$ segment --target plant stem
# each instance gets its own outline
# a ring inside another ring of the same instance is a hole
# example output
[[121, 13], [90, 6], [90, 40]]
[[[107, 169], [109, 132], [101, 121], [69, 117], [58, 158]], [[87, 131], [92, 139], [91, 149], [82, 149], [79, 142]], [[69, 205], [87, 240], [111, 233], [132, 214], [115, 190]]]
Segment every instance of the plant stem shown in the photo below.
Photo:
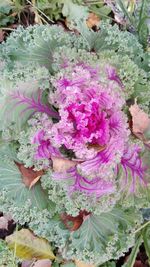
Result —
[[3, 27], [1, 28], [0, 29], [0, 30], [11, 31], [15, 31], [15, 29], [11, 28]]
[[150, 221], [149, 221], [144, 224], [134, 232], [134, 234], [139, 232], [148, 225], [150, 224]]

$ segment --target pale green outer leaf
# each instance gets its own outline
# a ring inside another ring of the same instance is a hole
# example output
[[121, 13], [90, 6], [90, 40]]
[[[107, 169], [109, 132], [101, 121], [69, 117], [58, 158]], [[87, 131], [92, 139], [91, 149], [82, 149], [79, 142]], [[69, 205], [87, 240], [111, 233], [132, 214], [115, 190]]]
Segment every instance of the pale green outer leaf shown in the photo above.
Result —
[[26, 229], [21, 229], [20, 231], [16, 231], [15, 233], [11, 235], [6, 238], [6, 242], [8, 243], [9, 248], [14, 250], [16, 256], [22, 259], [32, 260], [33, 259], [55, 259], [55, 255], [53, 253], [51, 249], [51, 247], [47, 240], [34, 236], [34, 235], [30, 230]]
[[87, 6], [83, 6], [76, 4], [75, 4], [70, 0], [64, 0], [64, 6], [63, 4], [62, 14], [66, 17], [71, 21], [76, 21], [76, 22], [80, 20], [85, 20], [88, 16], [88, 8]]
[[[25, 105], [21, 105], [16, 107], [14, 107], [14, 101], [10, 101], [10, 97], [5, 96], [0, 98], [0, 109], [1, 107], [0, 116], [0, 130], [3, 130], [11, 125], [11, 123], [15, 123], [16, 127], [16, 133], [18, 133], [20, 132], [22, 127], [25, 123], [33, 111], [31, 110], [30, 110], [26, 112], [25, 111], [23, 115], [21, 115], [22, 110], [25, 109]], [[11, 109], [11, 113], [10, 111]]]
[[9, 197], [9, 199], [11, 199], [16, 202], [18, 206], [20, 206], [24, 204], [27, 200], [30, 200], [32, 205], [37, 207], [40, 209], [42, 209], [46, 207], [48, 203], [47, 199], [46, 194], [41, 187], [40, 182], [38, 182], [35, 186], [30, 189], [26, 187], [22, 180], [22, 177], [20, 172], [17, 166], [12, 162], [4, 162], [1, 158], [0, 163], [0, 190], [4, 190], [3, 189], [7, 190]]
[[133, 267], [136, 259], [137, 254], [139, 250], [139, 246], [141, 245], [142, 241], [142, 236], [140, 235], [137, 240], [134, 247], [133, 248], [131, 253], [129, 257], [127, 262], [122, 266], [124, 267]]

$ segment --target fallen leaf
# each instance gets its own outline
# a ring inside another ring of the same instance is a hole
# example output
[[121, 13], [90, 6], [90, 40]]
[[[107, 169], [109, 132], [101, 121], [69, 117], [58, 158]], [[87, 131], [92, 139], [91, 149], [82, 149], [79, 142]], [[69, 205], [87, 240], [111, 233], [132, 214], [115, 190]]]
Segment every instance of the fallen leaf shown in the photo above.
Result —
[[76, 166], [78, 163], [79, 162], [75, 161], [77, 162], [66, 159], [57, 157], [53, 157], [51, 158], [52, 160], [53, 166], [53, 170], [56, 172], [64, 172], [66, 171], [72, 167]]
[[30, 260], [35, 259], [39, 260], [40, 259], [55, 259], [55, 256], [52, 251], [50, 245], [46, 239], [40, 238], [34, 235], [30, 230], [26, 229], [20, 229], [22, 230], [18, 231], [7, 237], [6, 238], [6, 242], [7, 242], [10, 249], [15, 250], [15, 252], [16, 256], [24, 260]]
[[79, 215], [75, 217], [72, 216], [65, 213], [62, 213], [60, 217], [61, 217], [61, 219], [67, 228], [71, 231], [77, 231], [75, 230], [79, 229], [83, 222], [86, 216], [90, 214], [89, 212], [85, 211], [80, 211]]
[[83, 262], [76, 259], [75, 258], [75, 263], [77, 267], [94, 267], [96, 266], [92, 264], [88, 264]]
[[33, 266], [32, 263], [33, 265], [33, 261], [23, 261], [21, 265], [21, 267], [29, 267]]
[[30, 189], [38, 182], [41, 177], [42, 176], [37, 176], [30, 184], [29, 189]]
[[97, 144], [89, 144], [88, 147], [89, 149], [93, 149], [92, 148], [96, 150], [98, 152], [99, 152], [103, 151], [106, 147], [106, 145], [101, 146]]
[[34, 171], [33, 168], [26, 168], [24, 165], [17, 162], [15, 162], [20, 171], [22, 175], [23, 181], [26, 186], [31, 189], [39, 180], [44, 173], [44, 171], [42, 170], [38, 171]]
[[30, 266], [35, 267], [51, 267], [51, 261], [48, 259], [42, 259], [44, 260], [39, 260], [35, 262], [36, 261], [23, 261], [21, 267], [32, 267]]
[[141, 109], [139, 107], [137, 103], [137, 100], [135, 100], [135, 104], [130, 106], [129, 110], [131, 114], [132, 118], [132, 130], [133, 132], [138, 138], [143, 140], [143, 135], [145, 131], [149, 128], [150, 124], [150, 119], [148, 114], [146, 113]]
[[33, 267], [51, 267], [51, 261], [47, 259], [43, 259], [45, 260], [40, 260], [35, 263]]
[[95, 26], [99, 26], [98, 25], [100, 21], [100, 19], [96, 14], [92, 13], [89, 13], [89, 15], [86, 22], [88, 27], [91, 28]]

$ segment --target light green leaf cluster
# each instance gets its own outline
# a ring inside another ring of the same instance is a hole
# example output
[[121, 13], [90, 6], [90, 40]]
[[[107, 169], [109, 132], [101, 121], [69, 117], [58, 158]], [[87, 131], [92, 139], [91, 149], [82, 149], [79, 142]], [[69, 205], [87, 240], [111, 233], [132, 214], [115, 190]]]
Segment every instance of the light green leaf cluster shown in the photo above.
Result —
[[44, 220], [39, 224], [39, 221], [33, 221], [29, 224], [32, 230], [37, 234], [48, 239], [49, 241], [54, 243], [54, 245], [59, 247], [59, 250], [64, 258], [69, 260], [70, 259], [77, 258], [85, 262], [97, 264], [101, 264], [111, 259], [117, 259], [125, 253], [128, 249], [134, 245], [134, 239], [135, 237], [134, 232], [138, 226], [141, 222], [141, 218], [139, 213], [133, 209], [127, 210], [129, 209], [123, 210], [119, 207], [109, 212], [103, 213], [100, 215], [89, 215], [84, 221], [80, 228], [76, 232], [71, 232], [63, 225], [58, 216], [54, 216], [52, 219]]
[[[69, 231], [62, 222], [57, 214], [59, 204], [61, 206], [60, 195], [63, 195], [63, 190], [61, 193], [60, 187], [53, 187], [55, 199], [53, 197], [54, 204], [46, 209], [40, 210], [36, 207], [31, 206], [31, 202], [28, 200], [23, 206], [19, 206], [14, 200], [9, 198], [6, 190], [2, 190], [0, 196], [0, 210], [4, 212], [8, 212], [12, 214], [13, 218], [21, 225], [28, 224], [29, 228], [33, 230], [38, 235], [45, 238], [56, 246], [58, 246], [64, 258], [71, 259], [75, 257], [83, 261], [101, 264], [112, 258], [117, 259], [132, 246], [134, 245], [134, 232], [141, 223], [142, 219], [140, 212], [132, 207], [128, 208], [124, 208], [117, 204], [116, 207], [110, 210], [104, 210], [98, 214], [93, 214], [86, 218], [79, 230], [72, 232]], [[50, 177], [48, 175], [42, 178], [42, 186], [46, 188], [46, 183], [49, 184]], [[60, 213], [69, 212], [66, 207], [61, 207]], [[73, 214], [75, 217], [78, 213], [75, 208]], [[52, 190], [49, 191], [49, 192], [50, 199]], [[71, 215], [73, 206], [72, 205], [70, 212]], [[66, 200], [61, 198], [62, 201]]]
[[[127, 210], [120, 209], [120, 207], [116, 207], [110, 212], [101, 214], [100, 216], [91, 215], [85, 220], [79, 229], [71, 234], [70, 239], [71, 239], [70, 246], [68, 244], [68, 248], [65, 253], [69, 256], [77, 255], [77, 257], [85, 262], [89, 262], [99, 264], [101, 264], [112, 258], [116, 259], [126, 251], [134, 242], [134, 230], [139, 222], [140, 221], [139, 216], [133, 209]], [[134, 218], [132, 217], [134, 212]], [[124, 234], [128, 232], [128, 235]], [[132, 228], [132, 233], [130, 232]]]
[[6, 43], [2, 44], [1, 49], [3, 58], [9, 62], [13, 63], [17, 61], [26, 64], [30, 62], [44, 66], [52, 71], [51, 66], [53, 59], [53, 52], [63, 46], [72, 47], [76, 39], [76, 45], [78, 42], [78, 47], [83, 43], [85, 48], [87, 47], [84, 41], [80, 37], [76, 36], [72, 33], [65, 32], [61, 26], [52, 25], [51, 27], [43, 25], [37, 26], [30, 26], [25, 30], [21, 27], [20, 27], [8, 37]]
[[[99, 51], [106, 50], [113, 50], [117, 52], [118, 54], [123, 55], [127, 55], [137, 63], [141, 63], [141, 58], [144, 54], [143, 46], [139, 43], [138, 38], [131, 33], [127, 31], [120, 31], [118, 25], [116, 24], [112, 26], [108, 21], [104, 22], [101, 22], [100, 27], [100, 31], [94, 32], [86, 27], [85, 24], [82, 23], [78, 25], [78, 29], [81, 33], [84, 39], [86, 39], [86, 40], [89, 45], [90, 49], [91, 49], [97, 52]], [[134, 47], [133, 45], [134, 42]]]

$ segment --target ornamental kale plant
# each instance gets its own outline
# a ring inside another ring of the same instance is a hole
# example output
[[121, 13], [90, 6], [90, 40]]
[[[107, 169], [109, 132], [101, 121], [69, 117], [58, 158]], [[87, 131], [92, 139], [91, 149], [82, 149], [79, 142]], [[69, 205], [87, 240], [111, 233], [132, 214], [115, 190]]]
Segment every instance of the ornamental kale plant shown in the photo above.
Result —
[[103, 22], [98, 32], [87, 29], [85, 25], [80, 23], [76, 25], [81, 34], [77, 33], [67, 32], [59, 26], [35, 26], [24, 29], [20, 27], [9, 36], [6, 42], [1, 45], [0, 86], [0, 99], [1, 103], [0, 118], [1, 141], [0, 150], [0, 186], [1, 190], [0, 199], [0, 210], [4, 212], [10, 212], [15, 220], [21, 225], [27, 224], [30, 229], [37, 235], [46, 238], [56, 248], [55, 252], [62, 256], [65, 260], [78, 260], [97, 265], [102, 264], [111, 259], [118, 259], [134, 245], [137, 230], [143, 222], [143, 210], [149, 207], [149, 129], [150, 125], [149, 110], [150, 99], [149, 94], [149, 54], [143, 48], [136, 37], [130, 33], [121, 31], [116, 25], [112, 26], [107, 22]]

